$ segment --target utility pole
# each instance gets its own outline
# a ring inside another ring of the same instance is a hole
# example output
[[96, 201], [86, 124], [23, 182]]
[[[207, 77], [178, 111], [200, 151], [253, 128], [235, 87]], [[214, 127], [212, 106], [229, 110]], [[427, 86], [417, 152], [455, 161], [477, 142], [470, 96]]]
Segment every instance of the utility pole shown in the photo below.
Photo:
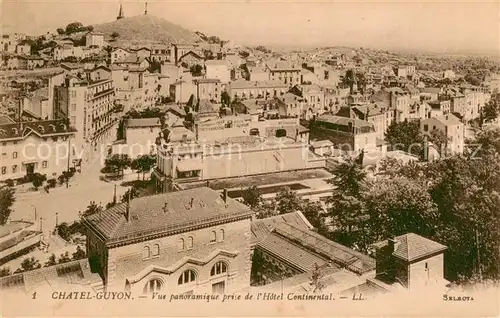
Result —
[[[68, 136], [68, 153], [67, 168], [67, 172], [68, 174], [70, 169], [70, 165], [71, 147], [71, 137]], [[66, 175], [66, 188], [70, 187], [69, 186], [69, 177], [70, 176]]]
[[37, 218], [37, 210], [35, 206], [33, 206], [34, 210], [34, 219], [36, 222]]
[[116, 204], [117, 199], [116, 194], [116, 187], [117, 187], [115, 183], [114, 185], [114, 191], [113, 200], [113, 204]]
[[41, 217], [40, 220], [40, 231], [43, 232], [43, 217]]
[[58, 212], [55, 213], [56, 219], [56, 228], [58, 225]]

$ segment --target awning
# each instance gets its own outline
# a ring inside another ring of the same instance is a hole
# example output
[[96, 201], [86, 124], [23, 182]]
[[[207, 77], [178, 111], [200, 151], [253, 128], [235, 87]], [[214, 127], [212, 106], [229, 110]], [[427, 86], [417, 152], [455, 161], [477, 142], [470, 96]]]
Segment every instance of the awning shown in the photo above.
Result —
[[177, 163], [177, 170], [180, 172], [194, 171], [198, 171], [202, 170], [203, 166], [201, 161], [193, 160], [182, 160]]

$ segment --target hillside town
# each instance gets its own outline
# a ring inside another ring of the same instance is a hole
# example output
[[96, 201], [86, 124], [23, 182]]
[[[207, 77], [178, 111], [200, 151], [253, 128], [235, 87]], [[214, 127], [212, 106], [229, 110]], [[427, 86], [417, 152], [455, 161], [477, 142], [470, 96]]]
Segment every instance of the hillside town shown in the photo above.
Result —
[[126, 4], [120, 4], [110, 22], [93, 26], [76, 21], [44, 35], [1, 34], [0, 50], [0, 290], [30, 294], [55, 286], [93, 292], [123, 291], [147, 295], [164, 292], [191, 295], [203, 293], [273, 292], [372, 296], [435, 289], [440, 292], [497, 281], [499, 277], [500, 133], [499, 62], [488, 57], [393, 52], [361, 47], [321, 47], [299, 50], [277, 50], [264, 46], [247, 46], [176, 26], [148, 12], [147, 3], [142, 14], [127, 16]]

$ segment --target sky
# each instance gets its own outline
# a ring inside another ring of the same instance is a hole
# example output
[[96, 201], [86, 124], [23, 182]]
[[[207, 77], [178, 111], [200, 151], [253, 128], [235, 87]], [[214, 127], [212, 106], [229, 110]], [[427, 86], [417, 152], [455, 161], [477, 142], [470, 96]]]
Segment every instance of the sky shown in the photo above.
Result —
[[[299, 47], [304, 46], [337, 45], [390, 49], [452, 53], [464, 53], [468, 52], [493, 54], [500, 50], [499, 13], [499, 2], [479, 2], [421, 1], [413, 2], [386, 0], [382, 2], [365, 1], [348, 2], [312, 0], [291, 1], [281, 0], [213, 0], [183, 1], [158, 0], [148, 2], [148, 13], [168, 20], [193, 31], [200, 31], [208, 35], [214, 35], [246, 45], [278, 45]], [[0, 15], [3, 28], [0, 32], [21, 32], [33, 35], [42, 34], [77, 20], [85, 25], [103, 23], [116, 19], [120, 0], [51, 0], [2, 0]], [[126, 17], [143, 14], [145, 0], [122, 1]]]

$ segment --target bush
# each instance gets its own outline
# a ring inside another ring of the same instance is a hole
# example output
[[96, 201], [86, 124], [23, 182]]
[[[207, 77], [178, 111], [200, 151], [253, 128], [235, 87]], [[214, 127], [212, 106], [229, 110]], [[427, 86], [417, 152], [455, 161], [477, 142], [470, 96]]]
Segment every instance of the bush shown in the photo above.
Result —
[[57, 183], [57, 180], [54, 178], [47, 180], [48, 187], [51, 188], [55, 188]]
[[13, 187], [15, 184], [14, 180], [10, 179], [6, 179], [5, 182], [6, 185], [10, 187]]
[[73, 174], [76, 173], [76, 168], [75, 167], [71, 167], [69, 170], [69, 172]]

